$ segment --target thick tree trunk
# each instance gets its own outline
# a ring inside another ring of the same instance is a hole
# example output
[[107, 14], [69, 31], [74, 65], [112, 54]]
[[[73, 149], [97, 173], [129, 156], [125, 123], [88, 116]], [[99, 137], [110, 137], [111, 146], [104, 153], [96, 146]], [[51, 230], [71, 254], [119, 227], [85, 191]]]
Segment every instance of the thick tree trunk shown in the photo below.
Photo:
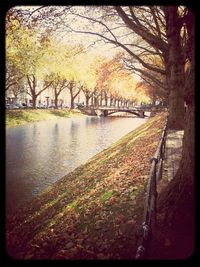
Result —
[[[182, 158], [180, 162], [179, 168], [174, 178], [159, 196], [158, 201], [158, 209], [159, 231], [157, 235], [157, 248], [155, 248], [151, 258], [185, 259], [191, 256], [194, 251], [195, 231], [195, 188], [194, 184], [195, 170], [195, 103], [194, 98], [195, 76], [194, 44], [194, 16], [190, 9], [188, 12], [188, 23], [187, 27], [188, 35], [188, 55], [187, 55], [191, 65], [188, 77], [186, 77], [184, 91], [184, 99], [187, 105], [187, 110], [185, 114], [184, 131], [183, 145]], [[167, 238], [170, 245], [167, 248], [164, 244]], [[164, 242], [160, 240], [163, 234]], [[161, 251], [155, 255], [157, 249]]]
[[98, 107], [99, 105], [99, 100], [98, 96], [94, 96], [94, 106]]
[[73, 109], [74, 109], [74, 104], [73, 91], [72, 93], [73, 87], [70, 86], [69, 91], [70, 89], [70, 108]]
[[75, 98], [79, 95], [81, 89], [79, 87], [79, 90], [77, 92], [73, 91], [73, 88], [75, 88], [75, 83], [73, 82], [71, 82], [69, 86], [71, 101], [71, 109], [74, 109], [74, 102]]
[[[172, 88], [170, 89], [169, 100], [169, 128], [172, 129], [183, 129], [184, 123], [184, 108], [183, 91], [181, 90], [172, 90]], [[178, 86], [177, 87], [178, 89]]]
[[125, 100], [124, 103], [125, 108], [127, 108], [127, 100]]
[[32, 100], [33, 108], [36, 109], [36, 102], [37, 96], [36, 95], [32, 95]]
[[114, 100], [111, 94], [110, 99], [110, 108], [113, 104], [113, 100]]
[[88, 90], [86, 89], [87, 90], [83, 90], [83, 92], [85, 96], [85, 98], [86, 104], [85, 104], [87, 108], [89, 105], [89, 100], [91, 97], [92, 96]]
[[70, 103], [71, 107], [69, 108], [74, 109], [74, 100], [72, 96], [71, 101], [71, 105]]
[[100, 106], [102, 106], [103, 100], [103, 92], [101, 90], [100, 97]]
[[58, 109], [58, 96], [55, 90], [55, 108]]
[[108, 102], [108, 97], [106, 92], [104, 92], [105, 101], [105, 105], [107, 108]]
[[91, 98], [87, 95], [85, 95], [86, 101], [86, 107], [88, 107], [89, 103], [89, 99]]
[[94, 106], [94, 95], [92, 95], [91, 102], [91, 106]]
[[[194, 98], [195, 78], [195, 70], [194, 47], [194, 18], [193, 14], [190, 9], [188, 12], [189, 20], [189, 24], [187, 27], [189, 38], [188, 43], [189, 51], [190, 69], [188, 77], [186, 77], [186, 81], [184, 91], [184, 99], [187, 105], [187, 109], [185, 117], [184, 137], [183, 142], [183, 149], [182, 158], [178, 172], [175, 178], [178, 185], [179, 195], [177, 198], [177, 206], [180, 207], [181, 202], [182, 204], [183, 213], [191, 227], [191, 236], [194, 229], [194, 187], [195, 163], [195, 102]], [[186, 228], [186, 232], [190, 230]]]
[[116, 107], [116, 101], [117, 101], [115, 97], [114, 100], [114, 105], [113, 103], [114, 107]]
[[168, 54], [168, 58], [166, 64], [167, 76], [167, 80], [169, 87], [169, 121], [168, 121], [170, 129], [183, 129], [184, 123], [184, 101], [183, 97], [184, 79], [184, 66], [183, 55], [181, 47], [180, 36], [180, 27], [177, 15], [177, 7], [172, 6], [170, 7], [165, 7], [164, 9], [166, 21], [166, 29], [169, 49]]

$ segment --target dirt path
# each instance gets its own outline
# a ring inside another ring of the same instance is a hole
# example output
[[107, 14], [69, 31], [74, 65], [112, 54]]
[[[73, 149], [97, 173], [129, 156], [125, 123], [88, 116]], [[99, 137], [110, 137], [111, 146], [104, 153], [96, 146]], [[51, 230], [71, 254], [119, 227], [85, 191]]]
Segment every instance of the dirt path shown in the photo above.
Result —
[[162, 191], [164, 187], [168, 185], [175, 175], [178, 169], [182, 153], [182, 148], [183, 136], [184, 132], [180, 131], [168, 130], [167, 133], [166, 143], [165, 154], [165, 158], [163, 163], [163, 167], [162, 180], [158, 183], [157, 188], [158, 194]]

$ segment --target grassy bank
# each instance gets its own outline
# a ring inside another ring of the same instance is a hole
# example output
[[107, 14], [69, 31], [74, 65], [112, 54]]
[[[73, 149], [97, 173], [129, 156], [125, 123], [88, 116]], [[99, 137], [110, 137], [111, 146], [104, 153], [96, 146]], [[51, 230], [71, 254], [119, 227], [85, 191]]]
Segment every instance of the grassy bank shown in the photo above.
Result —
[[79, 110], [70, 110], [64, 109], [66, 110], [44, 109], [21, 109], [19, 110], [6, 110], [6, 127], [10, 127], [28, 123], [31, 122], [35, 122], [45, 120], [53, 119], [61, 117], [66, 117], [66, 118], [74, 116], [79, 116], [83, 115], [84, 116]]
[[145, 187], [150, 168], [150, 159], [153, 155], [157, 147], [162, 130], [164, 126], [166, 115], [165, 113], [161, 113], [150, 119], [144, 124], [124, 137], [107, 149], [96, 155], [84, 165], [79, 167], [69, 174], [61, 179], [41, 193], [32, 201], [25, 206], [18, 210], [16, 214], [7, 220], [7, 250], [10, 255], [15, 258], [26, 259], [134, 259], [137, 242], [136, 232], [142, 220]]

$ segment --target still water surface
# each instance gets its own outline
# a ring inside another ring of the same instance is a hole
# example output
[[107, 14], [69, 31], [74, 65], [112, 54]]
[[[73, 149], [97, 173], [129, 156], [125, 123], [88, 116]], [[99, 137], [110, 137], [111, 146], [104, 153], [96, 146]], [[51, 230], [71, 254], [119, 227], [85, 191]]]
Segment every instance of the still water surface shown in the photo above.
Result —
[[147, 119], [139, 118], [101, 117], [81, 117], [79, 118], [66, 118], [39, 122], [7, 129], [6, 132], [6, 205], [8, 214], [12, 213], [18, 207], [26, 201], [29, 200], [42, 190], [76, 168], [80, 165], [85, 163], [91, 157], [109, 146], [114, 142], [132, 130], [144, 123]]

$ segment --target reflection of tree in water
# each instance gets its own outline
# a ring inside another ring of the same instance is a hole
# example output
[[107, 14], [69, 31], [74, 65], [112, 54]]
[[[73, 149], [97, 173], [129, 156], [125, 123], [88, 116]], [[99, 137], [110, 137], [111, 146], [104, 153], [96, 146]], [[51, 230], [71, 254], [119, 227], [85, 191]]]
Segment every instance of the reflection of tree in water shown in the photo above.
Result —
[[58, 142], [59, 138], [59, 128], [58, 123], [54, 123], [56, 124], [54, 125], [52, 133], [54, 142]]
[[[74, 158], [73, 157], [73, 155], [77, 153], [78, 147], [78, 138], [79, 130], [79, 126], [76, 122], [72, 120], [71, 123], [70, 128], [70, 132], [69, 137], [71, 146], [70, 144], [70, 157]], [[67, 136], [66, 138], [68, 138]], [[75, 158], [74, 160], [76, 160]]]
[[[37, 131], [37, 127], [38, 128], [36, 124], [34, 124], [33, 127], [33, 138], [36, 138]], [[35, 140], [36, 139], [32, 140], [35, 141]]]

